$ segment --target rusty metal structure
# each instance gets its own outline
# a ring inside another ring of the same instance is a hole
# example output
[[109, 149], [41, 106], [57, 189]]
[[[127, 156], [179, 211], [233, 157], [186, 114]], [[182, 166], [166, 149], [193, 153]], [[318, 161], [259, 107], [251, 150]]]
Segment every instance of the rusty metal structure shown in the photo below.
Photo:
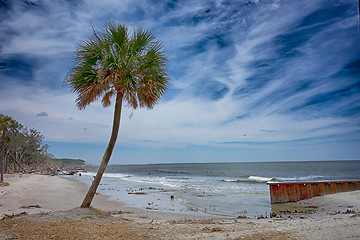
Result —
[[360, 190], [360, 181], [329, 181], [325, 182], [269, 182], [271, 203], [276, 203], [295, 202], [301, 200], [333, 193], [344, 192]]

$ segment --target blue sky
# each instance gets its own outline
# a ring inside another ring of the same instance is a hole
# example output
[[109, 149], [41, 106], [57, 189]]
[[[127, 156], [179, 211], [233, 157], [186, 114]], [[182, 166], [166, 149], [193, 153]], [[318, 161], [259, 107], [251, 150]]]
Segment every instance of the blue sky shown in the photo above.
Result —
[[75, 96], [63, 83], [66, 74], [72, 66], [75, 47], [91, 35], [91, 23], [99, 30], [108, 22], [124, 23], [131, 28], [141, 26], [150, 29], [164, 44], [169, 57], [168, 70], [171, 80], [170, 91], [153, 110], [139, 109], [134, 111], [124, 106], [119, 137], [110, 164], [145, 163], [265, 161], [302, 160], [333, 160], [360, 159], [360, 43], [358, 2], [353, 0], [312, 0], [296, 1], [292, 0], [202, 1], [176, 1], [54, 0], [50, 1], [32, 0], [0, 0], [0, 113], [10, 115], [27, 127], [38, 129], [45, 137], [45, 142], [52, 146], [49, 151], [57, 157], [81, 158], [90, 163], [99, 163], [108, 141], [111, 129], [113, 105], [105, 109], [96, 103], [81, 111], [76, 109]]

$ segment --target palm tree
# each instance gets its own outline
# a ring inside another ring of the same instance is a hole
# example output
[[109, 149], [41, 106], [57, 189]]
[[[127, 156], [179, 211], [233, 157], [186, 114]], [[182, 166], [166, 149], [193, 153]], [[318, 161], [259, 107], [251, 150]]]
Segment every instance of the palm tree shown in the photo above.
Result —
[[3, 182], [4, 169], [5, 153], [6, 135], [7, 128], [14, 124], [16, 122], [9, 116], [1, 116], [0, 120], [0, 124], [2, 137], [2, 148], [1, 152], [2, 154], [0, 164], [0, 169], [1, 167], [0, 174], [0, 182]]
[[145, 107], [151, 109], [167, 91], [168, 87], [168, 76], [166, 72], [167, 58], [163, 49], [163, 44], [158, 40], [147, 30], [139, 28], [130, 33], [125, 25], [117, 24], [107, 24], [101, 32], [96, 32], [93, 27], [93, 33], [90, 38], [79, 45], [75, 53], [75, 65], [68, 74], [65, 81], [78, 96], [76, 100], [77, 107], [81, 110], [94, 101], [101, 100], [103, 107], [107, 107], [111, 104], [111, 100], [115, 97], [115, 106], [112, 131], [108, 146], [104, 154], [98, 171], [81, 205], [82, 208], [89, 208], [101, 179], [110, 159], [118, 134], [119, 129], [122, 105], [124, 102], [134, 109], [138, 107]]

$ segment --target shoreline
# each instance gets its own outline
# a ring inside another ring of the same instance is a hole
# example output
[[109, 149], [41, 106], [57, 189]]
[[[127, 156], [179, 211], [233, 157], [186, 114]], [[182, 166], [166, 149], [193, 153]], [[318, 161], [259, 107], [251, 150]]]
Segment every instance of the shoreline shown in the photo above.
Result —
[[[260, 216], [264, 216], [271, 211], [269, 196], [264, 189], [256, 189], [261, 193], [255, 195], [243, 190], [244, 188], [240, 186], [241, 191], [237, 192], [230, 186], [225, 184], [225, 190], [214, 181], [215, 186], [209, 186], [209, 183], [205, 183], [205, 186], [197, 186], [190, 181], [179, 183], [170, 178], [169, 186], [160, 176], [153, 173], [154, 179], [147, 179], [147, 176], [136, 176], [131, 180], [132, 175], [123, 176], [114, 174], [114, 176], [104, 176], [102, 182], [99, 186], [98, 190], [101, 194], [110, 195], [110, 200], [123, 202], [123, 205], [144, 210], [149, 211], [190, 215], [207, 217], [224, 218], [234, 218], [245, 215], [250, 218], [256, 218]], [[88, 172], [80, 175], [66, 176], [70, 178], [75, 179], [90, 186], [92, 175], [97, 174], [92, 172]], [[178, 184], [183, 184], [190, 187], [183, 188]], [[267, 187], [266, 184], [260, 184], [262, 188]], [[227, 197], [220, 192], [228, 193]], [[224, 205], [223, 202], [228, 202], [228, 206]], [[218, 192], [213, 190], [218, 188]], [[246, 186], [249, 188], [254, 186]]]
[[[4, 179], [10, 186], [0, 187], [0, 217], [5, 214], [18, 214], [25, 212], [28, 214], [45, 214], [51, 212], [73, 210], [71, 209], [79, 208], [88, 190], [88, 186], [84, 183], [74, 179], [62, 176], [55, 176], [35, 174], [5, 174]], [[144, 216], [150, 216], [154, 218], [169, 218], [178, 220], [189, 219], [207, 219], [212, 217], [196, 215], [146, 210], [126, 205], [120, 201], [110, 200], [111, 196], [103, 194], [96, 194], [91, 204], [91, 207], [106, 212], [114, 211], [129, 212]]]
[[[4, 239], [12, 237], [17, 237], [23, 239], [47, 239], [51, 238], [74, 239], [96, 239], [98, 233], [102, 239], [119, 239], [119, 235], [126, 239], [193, 239], [197, 238], [206, 239], [298, 239], [360, 239], [360, 191], [333, 194], [306, 200], [300, 201], [300, 206], [312, 209], [314, 213], [302, 212], [283, 213], [274, 218], [254, 219], [221, 218], [150, 211], [123, 206], [122, 203], [110, 201], [108, 196], [100, 194], [96, 195], [92, 204], [95, 209], [79, 209], [80, 205], [87, 190], [87, 185], [76, 180], [57, 176], [50, 176], [30, 174], [25, 174], [21, 177], [17, 174], [5, 175], [5, 181], [9, 182], [9, 186], [0, 187], [0, 215], [4, 218], [0, 222], [0, 238]], [[19, 217], [11, 217], [12, 214], [21, 214]], [[28, 214], [21, 215], [22, 211]]]
[[[17, 214], [25, 210], [29, 214], [44, 213], [54, 211], [64, 211], [73, 209], [79, 207], [88, 189], [87, 185], [79, 180], [62, 176], [55, 176], [35, 174], [6, 174], [4, 178], [10, 185], [0, 187], [0, 215], [11, 213]], [[297, 202], [293, 202], [272, 204], [272, 213], [289, 216], [296, 211], [295, 215], [311, 213], [311, 216], [323, 217], [332, 213], [340, 213], [350, 211], [360, 212], [360, 191], [351, 191], [326, 195], [303, 200]], [[130, 206], [118, 200], [112, 200], [110, 195], [100, 193], [95, 195], [91, 205], [91, 207], [105, 211], [127, 211], [143, 213], [147, 213], [153, 215], [166, 215], [179, 216], [193, 218], [203, 218], [233, 219], [236, 217], [231, 217], [220, 215], [191, 214], [190, 212], [178, 213], [165, 212], [160, 210], [144, 209]], [[255, 218], [245, 217], [249, 219], [257, 219]]]

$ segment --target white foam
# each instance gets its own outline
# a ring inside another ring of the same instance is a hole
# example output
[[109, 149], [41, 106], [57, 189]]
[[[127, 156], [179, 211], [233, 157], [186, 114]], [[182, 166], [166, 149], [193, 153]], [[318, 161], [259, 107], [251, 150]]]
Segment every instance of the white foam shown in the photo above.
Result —
[[281, 178], [275, 178], [282, 181], [301, 181], [312, 180], [324, 178], [324, 176], [314, 175], [309, 175], [311, 176], [307, 176], [296, 178], [297, 177]]
[[272, 180], [273, 178], [264, 177], [258, 176], [251, 176], [247, 179], [254, 181], [261, 182], [267, 182]]
[[230, 179], [223, 179], [224, 182], [238, 182], [238, 180]]
[[[125, 179], [131, 177], [131, 176], [123, 174], [115, 173], [105, 173], [104, 172], [103, 177], [108, 178], [116, 178]], [[84, 176], [94, 176], [98, 173], [92, 172], [82, 172], [84, 173], [80, 173]]]

